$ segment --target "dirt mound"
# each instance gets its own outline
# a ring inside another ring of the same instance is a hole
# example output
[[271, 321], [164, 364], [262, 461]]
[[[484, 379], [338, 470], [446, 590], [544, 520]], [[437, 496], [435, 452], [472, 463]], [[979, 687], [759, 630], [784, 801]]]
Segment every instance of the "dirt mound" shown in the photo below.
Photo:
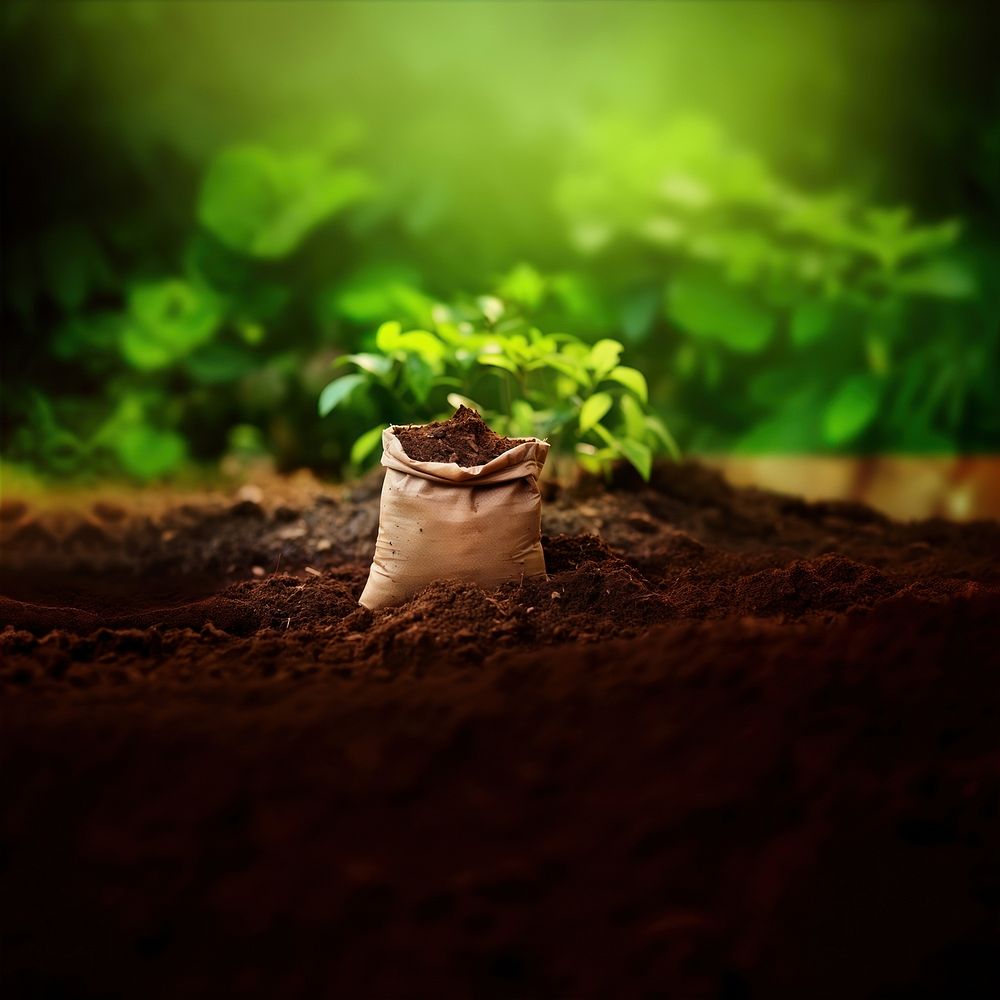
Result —
[[[901, 581], [893, 581], [874, 568], [834, 554], [828, 554], [814, 560], [794, 560], [786, 566], [719, 578], [707, 583], [703, 577], [682, 578], [669, 591], [669, 599], [680, 615], [697, 618], [710, 618], [736, 614], [778, 618], [788, 620], [873, 606], [904, 587]], [[938, 583], [948, 589], [947, 583]]]
[[455, 463], [463, 467], [471, 467], [483, 465], [519, 444], [521, 440], [502, 437], [498, 435], [487, 425], [478, 412], [461, 404], [453, 416], [445, 421], [434, 422], [423, 426], [400, 426], [395, 428], [396, 434], [409, 458], [421, 461]]
[[542, 541], [547, 571], [551, 574], [564, 572], [588, 562], [600, 563], [620, 559], [597, 535], [582, 535], [576, 536], [562, 534], [553, 536], [543, 536]]
[[336, 577], [318, 580], [322, 575], [309, 574], [303, 579], [287, 574], [276, 574], [259, 581], [246, 582], [230, 587], [226, 595], [250, 605], [257, 613], [259, 629], [299, 629], [328, 626], [358, 610], [356, 575], [350, 574], [353, 586]]
[[182, 605], [162, 608], [152, 607], [123, 614], [113, 612], [97, 613], [73, 607], [53, 607], [41, 606], [0, 597], [0, 622], [39, 635], [58, 630], [86, 635], [100, 628], [118, 629], [153, 628], [159, 629], [182, 628], [198, 629], [209, 623], [219, 629], [236, 636], [247, 635], [257, 630], [259, 619], [251, 604], [220, 595]]

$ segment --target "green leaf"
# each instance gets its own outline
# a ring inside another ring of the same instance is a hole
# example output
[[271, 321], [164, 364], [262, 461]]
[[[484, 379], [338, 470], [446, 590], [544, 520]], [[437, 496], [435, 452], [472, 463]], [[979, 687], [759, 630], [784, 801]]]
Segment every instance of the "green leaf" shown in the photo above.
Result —
[[645, 377], [639, 370], [625, 366], [617, 366], [604, 376], [608, 380], [615, 381], [624, 386], [644, 403], [648, 403], [648, 387]]
[[164, 344], [149, 336], [143, 328], [128, 323], [122, 330], [120, 344], [123, 355], [133, 367], [142, 371], [150, 371], [169, 366], [176, 356], [169, 344]]
[[558, 351], [559, 347], [559, 339], [555, 336], [545, 336], [535, 328], [529, 329], [529, 339], [531, 352], [536, 357], [543, 357], [547, 355]]
[[281, 258], [297, 248], [314, 228], [342, 208], [369, 193], [372, 184], [360, 171], [331, 168], [322, 156], [311, 154], [286, 155], [258, 146], [240, 146], [221, 151], [210, 164], [202, 184], [198, 205], [198, 220], [225, 245], [254, 257]]
[[381, 444], [385, 424], [380, 424], [367, 431], [355, 440], [350, 453], [350, 462], [356, 466], [361, 466]]
[[618, 449], [618, 439], [606, 428], [599, 423], [594, 425], [593, 430], [611, 449], [617, 453]]
[[663, 421], [655, 415], [647, 415], [645, 419], [646, 427], [661, 441], [669, 455], [676, 461], [681, 460], [681, 451], [676, 441]]
[[415, 330], [402, 333], [398, 340], [397, 349], [419, 356], [437, 370], [446, 353], [445, 345], [432, 333], [422, 330]]
[[877, 375], [884, 376], [888, 374], [891, 366], [889, 349], [885, 339], [875, 334], [869, 334], [865, 342], [865, 352], [870, 370]]
[[115, 436], [115, 450], [122, 466], [126, 471], [140, 479], [147, 480], [159, 478], [176, 469], [186, 458], [186, 444], [182, 436], [172, 430], [161, 430], [144, 424], [121, 429]]
[[160, 281], [139, 283], [131, 287], [128, 294], [129, 316], [122, 328], [120, 343], [123, 354], [133, 367], [146, 371], [166, 367], [212, 338], [221, 320], [221, 303], [213, 293], [203, 287], [178, 279], [167, 279]]
[[747, 294], [729, 286], [713, 276], [693, 272], [676, 277], [669, 287], [667, 295], [667, 315], [687, 332], [696, 337], [718, 341], [733, 351], [741, 353], [756, 353], [762, 350], [772, 338], [775, 324], [774, 316], [755, 303]]
[[967, 299], [976, 294], [977, 286], [974, 274], [958, 260], [950, 259], [943, 259], [928, 263], [922, 267], [899, 276], [894, 283], [897, 289], [911, 294], [931, 296], [939, 298], [958, 300]]
[[648, 481], [650, 477], [652, 468], [652, 453], [650, 448], [642, 442], [629, 439], [617, 441], [617, 446], [622, 454], [627, 460], [640, 474], [644, 480]]
[[477, 402], [468, 397], [457, 392], [451, 392], [446, 397], [448, 404], [456, 410], [463, 405], [478, 412], [483, 413], [483, 407]]
[[599, 379], [616, 366], [624, 347], [620, 342], [609, 339], [601, 339], [592, 348], [586, 363], [588, 368], [594, 371], [597, 378]]
[[392, 288], [392, 297], [396, 305], [396, 312], [402, 315], [412, 322], [427, 326], [433, 325], [435, 302], [418, 289], [402, 283], [397, 283]]
[[603, 392], [599, 392], [589, 397], [583, 404], [580, 410], [579, 423], [580, 434], [585, 433], [594, 428], [608, 412], [612, 406], [613, 400], [610, 394]]
[[585, 368], [580, 364], [564, 356], [558, 355], [549, 355], [537, 362], [532, 364], [531, 368], [548, 367], [573, 380], [578, 385], [587, 387], [590, 383], [590, 378]]
[[500, 298], [518, 303], [532, 310], [538, 306], [545, 292], [545, 280], [534, 268], [525, 263], [519, 263], [502, 280], [496, 290]]
[[536, 433], [536, 415], [532, 406], [526, 400], [516, 399], [511, 402], [511, 419], [508, 433], [513, 436], [531, 437]]
[[790, 329], [791, 343], [797, 347], [805, 347], [826, 335], [833, 326], [833, 311], [829, 305], [821, 301], [810, 300], [799, 305], [792, 314]]
[[447, 352], [445, 345], [438, 337], [426, 330], [414, 330], [403, 332], [400, 324], [396, 320], [381, 324], [376, 334], [376, 348], [387, 354], [395, 354], [402, 352], [421, 355], [437, 371]]
[[535, 414], [536, 422], [535, 434], [542, 437], [554, 435], [559, 433], [572, 424], [576, 424], [578, 413], [572, 405], [567, 404], [559, 406], [552, 410], [537, 410]]
[[503, 355], [495, 354], [483, 354], [478, 357], [479, 364], [499, 368], [515, 374], [519, 374], [519, 369], [516, 363]]
[[356, 389], [368, 381], [367, 376], [359, 373], [355, 373], [343, 376], [330, 382], [322, 391], [319, 398], [318, 407], [319, 416], [323, 417], [327, 415]]
[[390, 353], [397, 349], [400, 340], [402, 328], [400, 323], [396, 321], [389, 321], [380, 325], [376, 334], [376, 346], [381, 352]]
[[[516, 364], [523, 365], [534, 358], [537, 352], [533, 348], [525, 334], [513, 332], [513, 327], [509, 335], [499, 338], [499, 344], [501, 348], [501, 352]], [[520, 325], [520, 319], [516, 322]]]
[[555, 394], [558, 399], [569, 399], [574, 396], [578, 388], [578, 384], [576, 380], [560, 373], [555, 380]]
[[336, 360], [335, 364], [353, 363], [364, 371], [377, 377], [384, 377], [392, 371], [393, 363], [391, 359], [378, 354], [369, 353], [348, 354]]
[[433, 385], [434, 377], [434, 369], [420, 354], [408, 354], [404, 363], [404, 370], [406, 382], [418, 403], [426, 403]]
[[164, 341], [171, 341], [185, 350], [208, 339], [214, 331], [220, 319], [220, 303], [211, 291], [203, 287], [178, 279], [167, 279], [160, 281], [139, 283], [129, 288], [128, 301], [130, 315], [137, 323], [155, 333]]
[[827, 405], [824, 412], [822, 426], [824, 441], [833, 446], [843, 445], [853, 440], [867, 427], [871, 424], [878, 412], [881, 394], [881, 381], [873, 375], [857, 375], [846, 380]]
[[[358, 270], [335, 288], [328, 291], [324, 297], [324, 309], [331, 315], [345, 317], [355, 324], [362, 325], [378, 322], [391, 315], [401, 315], [400, 308], [407, 295], [423, 295], [416, 288], [420, 278], [417, 272], [404, 267], [389, 265], [376, 265]], [[415, 315], [408, 315], [407, 319], [417, 322], [424, 322]]]
[[647, 430], [644, 411], [642, 407], [633, 396], [625, 395], [620, 400], [620, 406], [624, 420], [625, 430], [627, 437], [637, 440], [641, 440], [645, 438]]

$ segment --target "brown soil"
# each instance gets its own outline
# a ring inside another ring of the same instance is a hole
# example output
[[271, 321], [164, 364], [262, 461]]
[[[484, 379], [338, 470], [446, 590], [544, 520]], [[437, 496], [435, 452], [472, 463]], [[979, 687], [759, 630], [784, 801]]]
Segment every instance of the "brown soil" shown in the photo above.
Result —
[[1000, 524], [895, 523], [858, 504], [816, 503], [729, 486], [707, 470], [691, 465], [661, 468], [654, 483], [564, 491], [547, 484], [544, 545], [550, 576], [489, 592], [443, 580], [401, 607], [374, 614], [357, 606], [377, 523], [377, 476], [346, 490], [271, 484], [266, 493], [142, 510], [107, 500], [89, 510], [42, 513], [25, 504], [4, 504], [0, 652], [3, 978], [13, 996], [956, 997], [998, 995], [995, 943], [1000, 919], [1000, 557]]
[[453, 416], [445, 421], [434, 422], [423, 426], [398, 426], [395, 432], [408, 456], [417, 461], [455, 463], [462, 467], [471, 467], [483, 465], [519, 444], [522, 440], [502, 437], [497, 434], [487, 425], [478, 412], [461, 404]]

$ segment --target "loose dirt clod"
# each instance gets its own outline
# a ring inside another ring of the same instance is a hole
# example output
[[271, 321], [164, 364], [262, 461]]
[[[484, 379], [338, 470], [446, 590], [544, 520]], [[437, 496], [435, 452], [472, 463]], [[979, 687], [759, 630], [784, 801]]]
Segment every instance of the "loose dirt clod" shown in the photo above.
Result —
[[400, 426], [396, 428], [396, 433], [408, 456], [416, 461], [452, 462], [464, 467], [483, 465], [519, 444], [523, 440], [502, 437], [494, 432], [476, 411], [461, 404], [452, 417], [445, 421], [434, 422], [423, 426]]

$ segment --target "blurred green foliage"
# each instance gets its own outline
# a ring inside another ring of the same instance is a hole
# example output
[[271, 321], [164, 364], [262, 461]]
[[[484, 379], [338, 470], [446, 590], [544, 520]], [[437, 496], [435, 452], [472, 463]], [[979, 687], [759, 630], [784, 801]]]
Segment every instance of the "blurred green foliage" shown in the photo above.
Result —
[[[845, 9], [831, 4], [226, 4], [92, 3], [8, 3], [2, 18], [10, 158], [4, 176], [2, 451], [6, 460], [54, 476], [121, 475], [152, 481], [227, 456], [336, 470], [371, 460], [378, 425], [441, 415], [450, 394], [475, 400], [510, 434], [543, 433], [598, 467], [617, 454], [645, 472], [652, 452], [669, 447], [668, 426], [687, 451], [996, 451], [1000, 445], [1000, 123], [991, 49], [972, 12], [916, 3]], [[625, 349], [633, 376], [608, 382], [593, 352]]]

